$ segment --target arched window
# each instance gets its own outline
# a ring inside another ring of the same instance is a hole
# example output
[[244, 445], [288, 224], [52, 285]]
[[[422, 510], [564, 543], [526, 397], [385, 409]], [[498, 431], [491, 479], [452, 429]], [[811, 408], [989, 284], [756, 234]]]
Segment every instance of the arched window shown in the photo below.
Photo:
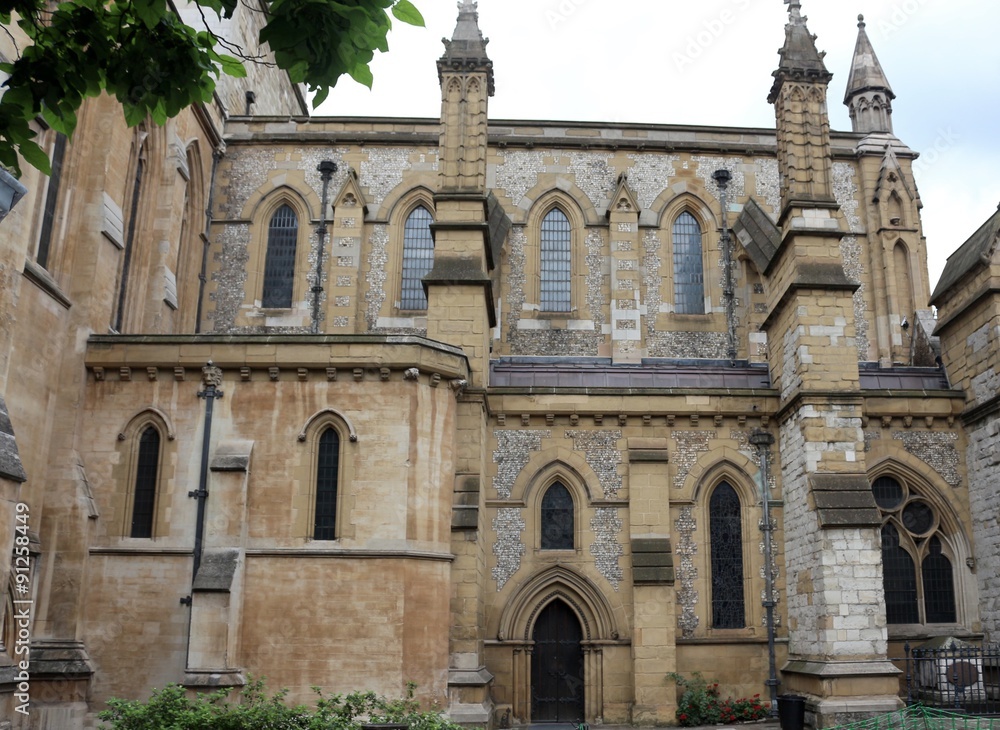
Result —
[[135, 474], [132, 518], [130, 536], [134, 538], [152, 538], [155, 514], [156, 491], [159, 475], [160, 441], [160, 432], [150, 424], [142, 432], [139, 439]]
[[572, 310], [571, 297], [571, 228], [569, 220], [564, 212], [554, 207], [543, 219], [541, 225], [540, 282], [540, 307], [542, 312], [568, 312]]
[[288, 308], [292, 305], [298, 226], [296, 213], [289, 205], [283, 204], [272, 216], [269, 225], [262, 298], [262, 308]]
[[683, 212], [675, 220], [672, 233], [673, 249], [673, 271], [675, 312], [681, 314], [704, 314], [704, 279], [702, 245], [702, 231], [695, 217], [687, 212]]
[[36, 253], [36, 262], [43, 268], [48, 268], [56, 213], [56, 204], [58, 200], [61, 183], [61, 178], [66, 149], [67, 140], [66, 136], [60, 133], [56, 133], [51, 156], [51, 172], [46, 189], [44, 206], [42, 211], [41, 226]]
[[874, 480], [872, 490], [883, 517], [882, 540], [883, 577], [888, 624], [953, 623], [957, 621], [953, 564], [947, 554], [938, 516], [930, 503], [911, 490], [907, 484], [891, 476], [882, 476]]
[[569, 491], [562, 483], [557, 481], [549, 487], [543, 497], [541, 505], [541, 550], [574, 550], [574, 505], [572, 497]]
[[412, 211], [405, 222], [403, 244], [402, 284], [401, 289], [400, 308], [404, 310], [423, 310], [427, 308], [427, 300], [421, 279], [433, 269], [434, 243], [430, 227], [432, 220], [430, 212], [422, 205]]
[[742, 518], [739, 496], [730, 484], [723, 482], [712, 492], [709, 506], [712, 601], [712, 627], [725, 629], [744, 628], [746, 624], [744, 597], [744, 584]]
[[328, 427], [321, 435], [318, 442], [317, 459], [315, 515], [314, 540], [333, 540], [337, 538], [336, 529], [337, 506], [340, 466], [340, 436], [334, 427]]

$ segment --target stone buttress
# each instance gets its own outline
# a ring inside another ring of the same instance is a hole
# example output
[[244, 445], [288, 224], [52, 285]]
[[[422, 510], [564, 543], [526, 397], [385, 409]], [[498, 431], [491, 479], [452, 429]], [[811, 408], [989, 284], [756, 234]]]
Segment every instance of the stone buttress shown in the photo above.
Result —
[[785, 43], [769, 99], [776, 109], [778, 157], [782, 181], [781, 241], [765, 272], [769, 285], [769, 315], [762, 327], [767, 332], [772, 380], [780, 392], [780, 448], [785, 507], [784, 523], [790, 645], [788, 662], [783, 668], [783, 692], [805, 695], [815, 728], [838, 724], [858, 715], [898, 708], [896, 669], [887, 661], [887, 638], [881, 573], [880, 520], [866, 474], [862, 424], [863, 406], [856, 347], [853, 296], [859, 285], [847, 275], [837, 242], [847, 233], [842, 211], [834, 196], [829, 125], [826, 102], [827, 85], [831, 79], [796, 0], [791, 0]]

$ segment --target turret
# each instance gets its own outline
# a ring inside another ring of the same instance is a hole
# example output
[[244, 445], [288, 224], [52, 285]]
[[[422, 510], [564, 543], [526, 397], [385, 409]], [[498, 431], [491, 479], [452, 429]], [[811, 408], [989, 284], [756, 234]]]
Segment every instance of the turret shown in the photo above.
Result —
[[443, 39], [446, 51], [437, 64], [442, 93], [441, 170], [441, 190], [485, 191], [487, 117], [488, 97], [494, 94], [493, 66], [486, 52], [487, 39], [483, 38], [478, 23], [477, 3], [465, 0], [459, 6], [458, 21], [451, 40]]
[[785, 28], [785, 43], [779, 51], [780, 61], [768, 99], [775, 107], [777, 123], [777, 148], [779, 165], [783, 172], [782, 207], [786, 211], [793, 202], [829, 202], [833, 200], [830, 166], [830, 136], [826, 97], [828, 84], [832, 78], [823, 61], [825, 54], [817, 50], [814, 36], [809, 33], [799, 0], [784, 0], [789, 6], [789, 21]]
[[866, 32], [866, 26], [863, 15], [858, 15], [859, 33], [844, 101], [849, 110], [853, 131], [859, 133], [892, 133], [892, 101], [895, 97]]

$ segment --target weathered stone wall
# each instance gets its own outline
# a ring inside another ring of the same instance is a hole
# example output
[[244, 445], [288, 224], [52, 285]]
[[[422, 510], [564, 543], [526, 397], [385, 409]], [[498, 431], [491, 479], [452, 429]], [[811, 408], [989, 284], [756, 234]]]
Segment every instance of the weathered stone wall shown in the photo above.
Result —
[[980, 594], [980, 613], [987, 639], [994, 642], [1000, 638], [1000, 554], [995, 547], [1000, 544], [1000, 493], [996, 488], [997, 479], [1000, 474], [1000, 418], [995, 415], [973, 425], [968, 434], [969, 443], [967, 453], [970, 511], [973, 516], [976, 551], [976, 574], [978, 578]]
[[[212, 360], [223, 368], [222, 398], [215, 401], [210, 456], [213, 460], [230, 444], [244, 444], [249, 456], [245, 499], [209, 473], [209, 518], [206, 522], [206, 542], [239, 551], [237, 577], [228, 595], [243, 623], [223, 647], [228, 669], [266, 676], [273, 687], [290, 687], [294, 702], [312, 702], [312, 684], [337, 693], [365, 687], [399, 697], [408, 681], [417, 681], [421, 700], [445, 702], [447, 683], [450, 590], [452, 494], [455, 482], [456, 393], [447, 384], [465, 373], [465, 359], [452, 349], [423, 341], [345, 345], [287, 341], [278, 356], [271, 341], [189, 338], [152, 340], [136, 337], [128, 347], [108, 338], [90, 349], [86, 417], [93, 427], [81, 436], [80, 456], [94, 504], [93, 559], [81, 568], [81, 581], [99, 586], [85, 595], [83, 638], [103, 676], [94, 693], [95, 708], [109, 695], [143, 697], [151, 687], [183, 680], [188, 642], [208, 641], [208, 636], [188, 636], [188, 609], [178, 599], [191, 593], [191, 551], [196, 529], [196, 503], [188, 493], [198, 488], [205, 401], [197, 397], [202, 373], [194, 362]], [[135, 442], [147, 422], [156, 425], [162, 438], [153, 539], [129, 538]], [[326, 423], [335, 424], [341, 435], [337, 540], [313, 540], [315, 442]], [[135, 626], [148, 626], [148, 635], [135, 636]], [[380, 353], [380, 368], [370, 367], [375, 353]], [[142, 662], [143, 672], [129, 670]]]

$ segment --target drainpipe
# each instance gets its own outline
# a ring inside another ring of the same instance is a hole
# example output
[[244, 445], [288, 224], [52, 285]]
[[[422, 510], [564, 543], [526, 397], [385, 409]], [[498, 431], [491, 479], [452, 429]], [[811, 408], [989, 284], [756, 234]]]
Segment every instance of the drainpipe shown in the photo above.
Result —
[[206, 220], [203, 238], [203, 247], [201, 265], [199, 276], [199, 285], [196, 312], [195, 334], [201, 333], [201, 328], [204, 294], [207, 281], [207, 273], [211, 226], [216, 176], [219, 162], [224, 153], [224, 148], [221, 144], [213, 150], [213, 158], [206, 212]]
[[775, 637], [774, 609], [776, 604], [774, 598], [773, 550], [772, 535], [774, 527], [771, 521], [769, 476], [770, 464], [770, 447], [776, 440], [771, 433], [761, 430], [756, 430], [749, 436], [749, 442], [758, 448], [760, 464], [763, 517], [761, 527], [764, 534], [764, 555], [765, 599], [762, 604], [766, 610], [766, 619], [768, 642], [769, 676], [765, 683], [768, 687], [770, 696], [770, 715], [773, 719], [778, 716], [777, 699], [777, 690], [779, 683], [776, 672]]
[[721, 245], [723, 254], [724, 272], [723, 284], [728, 328], [728, 355], [731, 365], [735, 365], [737, 355], [736, 338], [734, 286], [732, 275], [733, 252], [728, 223], [728, 210], [727, 189], [732, 177], [731, 173], [724, 168], [713, 172], [712, 177], [719, 186], [722, 215]]
[[197, 393], [198, 397], [205, 399], [205, 418], [198, 490], [189, 492], [189, 497], [198, 499], [197, 517], [194, 550], [193, 572], [192, 579], [197, 575], [202, 557], [208, 492], [207, 488], [209, 468], [209, 454], [211, 437], [214, 399], [223, 397], [223, 391], [219, 389], [222, 381], [222, 372], [210, 359], [202, 369], [205, 388]]
[[328, 160], [320, 161], [317, 170], [321, 173], [322, 187], [320, 224], [317, 230], [318, 244], [318, 249], [314, 284], [311, 290], [313, 295], [312, 310], [312, 334], [319, 334], [320, 296], [323, 291], [322, 282], [322, 271], [326, 232], [326, 213], [329, 184], [333, 175], [338, 169], [335, 163]]

